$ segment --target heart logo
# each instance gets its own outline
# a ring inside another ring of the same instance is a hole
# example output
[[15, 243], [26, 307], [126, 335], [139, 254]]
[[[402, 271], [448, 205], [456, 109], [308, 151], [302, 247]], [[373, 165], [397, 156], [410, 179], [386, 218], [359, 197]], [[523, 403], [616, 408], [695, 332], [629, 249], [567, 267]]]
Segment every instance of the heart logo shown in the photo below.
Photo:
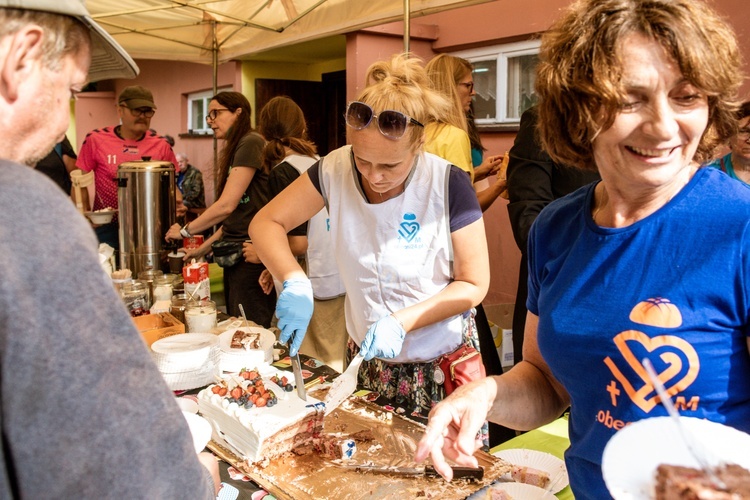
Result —
[[[666, 365], [666, 369], [657, 374], [660, 380], [667, 389], [667, 395], [672, 396], [683, 391], [695, 381], [700, 370], [700, 361], [694, 348], [685, 340], [675, 336], [664, 335], [651, 338], [641, 332], [633, 330], [628, 330], [617, 335], [613, 340], [625, 360], [640, 379], [637, 383], [638, 388], [632, 384], [620, 370], [609, 356], [604, 361], [611, 371], [613, 375], [620, 383], [634, 404], [647, 413], [658, 404], [659, 399], [644, 367], [629, 345], [635, 343], [640, 344], [647, 353], [655, 367]], [[682, 369], [687, 365], [687, 371]]]
[[399, 235], [405, 239], [409, 243], [415, 237], [420, 228], [420, 226], [418, 222], [405, 221], [400, 224]]

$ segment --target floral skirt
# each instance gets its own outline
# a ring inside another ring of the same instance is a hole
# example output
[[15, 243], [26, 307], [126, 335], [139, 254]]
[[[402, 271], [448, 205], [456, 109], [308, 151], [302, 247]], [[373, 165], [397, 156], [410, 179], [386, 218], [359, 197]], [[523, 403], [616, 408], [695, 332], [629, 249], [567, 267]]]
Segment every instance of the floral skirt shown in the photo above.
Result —
[[[435, 380], [435, 371], [440, 370], [437, 360], [417, 363], [391, 363], [375, 358], [363, 362], [359, 370], [358, 381], [359, 386], [376, 394], [367, 395], [368, 399], [389, 410], [408, 417], [426, 425], [428, 415], [431, 409], [446, 396], [443, 384]], [[464, 343], [479, 350], [479, 344], [473, 309], [465, 314], [463, 320], [462, 335]], [[359, 347], [349, 338], [347, 365], [359, 351]], [[478, 437], [488, 446], [488, 429], [486, 421]]]

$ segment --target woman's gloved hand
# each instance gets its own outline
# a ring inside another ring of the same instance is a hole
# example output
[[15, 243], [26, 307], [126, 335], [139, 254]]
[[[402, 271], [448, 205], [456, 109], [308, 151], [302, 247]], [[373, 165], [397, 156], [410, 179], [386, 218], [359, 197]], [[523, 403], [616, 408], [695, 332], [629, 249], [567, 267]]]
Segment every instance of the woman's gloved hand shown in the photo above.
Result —
[[406, 333], [400, 321], [392, 315], [387, 315], [371, 325], [360, 347], [360, 353], [367, 362], [375, 357], [386, 359], [394, 358], [401, 352], [402, 346]]
[[280, 342], [289, 344], [289, 350], [290, 356], [295, 356], [298, 352], [310, 321], [313, 311], [313, 299], [312, 288], [310, 280], [297, 278], [284, 281], [283, 290], [277, 299], [276, 314], [278, 321], [277, 327], [281, 330]]

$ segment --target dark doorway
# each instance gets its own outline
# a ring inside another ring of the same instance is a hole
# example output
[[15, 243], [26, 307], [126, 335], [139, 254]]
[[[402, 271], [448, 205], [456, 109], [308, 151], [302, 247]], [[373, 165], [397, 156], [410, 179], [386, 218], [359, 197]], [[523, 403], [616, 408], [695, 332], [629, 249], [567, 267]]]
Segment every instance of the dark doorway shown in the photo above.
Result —
[[310, 138], [318, 147], [318, 151], [321, 156], [345, 144], [345, 132], [343, 126], [343, 114], [346, 103], [345, 88], [346, 84], [345, 71], [323, 74], [322, 82], [270, 79], [256, 79], [256, 104], [255, 115], [257, 124], [260, 109], [272, 98], [278, 96], [287, 96], [296, 102], [304, 112]]

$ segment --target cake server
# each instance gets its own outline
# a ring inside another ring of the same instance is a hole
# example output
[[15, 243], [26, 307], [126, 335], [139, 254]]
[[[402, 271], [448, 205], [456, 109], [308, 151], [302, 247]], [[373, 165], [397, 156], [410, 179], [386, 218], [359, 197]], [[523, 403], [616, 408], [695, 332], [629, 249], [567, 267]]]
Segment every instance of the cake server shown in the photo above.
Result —
[[673, 421], [677, 427], [684, 442], [689, 452], [716, 488], [726, 490], [726, 486], [722, 480], [716, 475], [713, 468], [707, 459], [707, 452], [701, 444], [687, 427], [683, 423], [680, 418], [679, 414], [665, 388], [655, 371], [652, 364], [649, 359], [644, 358], [642, 363], [662, 403]]
[[296, 356], [290, 356], [298, 397], [299, 396], [302, 400], [306, 401], [306, 390], [302, 374], [302, 370], [300, 361], [299, 354], [294, 355]]
[[[385, 474], [408, 476], [440, 477], [438, 472], [431, 465], [410, 467], [398, 467], [381, 465], [361, 464], [341, 464], [345, 468], [363, 472], [369, 472]], [[484, 471], [484, 467], [475, 467], [451, 466], [454, 479], [464, 479], [474, 481], [479, 481], [483, 479]]]
[[324, 415], [328, 415], [355, 391], [357, 385], [358, 371], [361, 364], [364, 359], [361, 354], [357, 354], [343, 373], [333, 381], [325, 400], [325, 410]]

